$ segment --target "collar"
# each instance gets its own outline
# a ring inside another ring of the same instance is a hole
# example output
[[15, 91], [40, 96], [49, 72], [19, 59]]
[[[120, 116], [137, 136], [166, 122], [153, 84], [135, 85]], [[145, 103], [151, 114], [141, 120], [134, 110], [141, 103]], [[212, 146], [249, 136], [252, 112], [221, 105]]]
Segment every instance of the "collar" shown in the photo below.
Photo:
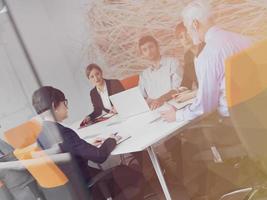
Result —
[[154, 65], [151, 65], [150, 70], [151, 72], [159, 70], [162, 66], [162, 56], [160, 56], [159, 68], [157, 68], [157, 69], [152, 66]]
[[104, 79], [104, 86], [102, 91], [101, 91], [96, 87], [97, 90], [99, 94], [104, 93], [107, 89], [106, 81]]
[[206, 43], [213, 38], [214, 38], [214, 34], [215, 36], [216, 34], [220, 29], [220, 28], [216, 26], [211, 26], [213, 27], [210, 27], [205, 35], [205, 43]]

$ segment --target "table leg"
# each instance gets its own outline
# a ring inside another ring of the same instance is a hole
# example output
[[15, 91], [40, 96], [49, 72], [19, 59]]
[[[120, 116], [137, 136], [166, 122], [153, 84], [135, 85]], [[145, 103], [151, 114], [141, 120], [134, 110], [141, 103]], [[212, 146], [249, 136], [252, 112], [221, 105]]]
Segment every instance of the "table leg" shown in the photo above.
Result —
[[159, 181], [164, 193], [166, 200], [171, 200], [171, 197], [165, 180], [163, 174], [157, 157], [154, 151], [152, 146], [151, 146], [147, 148], [148, 153], [152, 162], [154, 168], [158, 177]]

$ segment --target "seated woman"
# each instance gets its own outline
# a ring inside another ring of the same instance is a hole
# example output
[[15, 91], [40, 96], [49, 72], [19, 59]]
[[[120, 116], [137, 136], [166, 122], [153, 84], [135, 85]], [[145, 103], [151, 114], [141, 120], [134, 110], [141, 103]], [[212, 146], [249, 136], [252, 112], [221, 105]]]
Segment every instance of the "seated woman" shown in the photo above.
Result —
[[176, 95], [176, 101], [179, 102], [183, 102], [195, 97], [197, 91], [198, 83], [195, 70], [194, 60], [199, 54], [201, 52], [205, 45], [204, 43], [200, 43], [199, 45], [194, 45], [192, 40], [189, 36], [187, 32], [186, 28], [183, 23], [179, 23], [176, 27], [175, 32], [175, 34], [179, 41], [183, 47], [185, 53], [184, 54], [184, 72], [182, 81], [180, 86]]
[[101, 68], [96, 64], [91, 64], [87, 66], [86, 71], [86, 76], [95, 87], [90, 91], [90, 95], [91, 99], [94, 109], [92, 113], [85, 117], [85, 118], [82, 123], [85, 124], [83, 125], [87, 124], [92, 120], [93, 120], [102, 114], [103, 111], [107, 113], [116, 113], [116, 111], [110, 101], [109, 96], [113, 95], [120, 92], [124, 90], [123, 86], [122, 85], [119, 80], [109, 79], [111, 80], [105, 79], [103, 77], [103, 73]]
[[[41, 117], [43, 120], [43, 125], [42, 130], [38, 138], [38, 143], [42, 149], [49, 149], [54, 145], [59, 143], [62, 152], [68, 152], [72, 155], [73, 159], [79, 168], [82, 176], [85, 180], [88, 183], [92, 177], [98, 174], [100, 170], [92, 168], [88, 166], [88, 160], [98, 163], [104, 162], [108, 157], [113, 149], [115, 148], [116, 144], [120, 138], [116, 135], [112, 135], [107, 139], [98, 139], [93, 143], [96, 145], [102, 144], [99, 148], [87, 142], [79, 137], [75, 131], [62, 125], [61, 122], [68, 117], [68, 112], [67, 101], [63, 92], [55, 88], [48, 86], [44, 86], [34, 92], [32, 99], [33, 105], [36, 111]], [[120, 165], [114, 168], [111, 173], [107, 174], [104, 179], [110, 188], [111, 192], [116, 197], [112, 199], [131, 199], [128, 197], [134, 195], [127, 189], [131, 187], [131, 191], [135, 191], [135, 196], [139, 192], [144, 183], [144, 177], [140, 173], [125, 166]], [[103, 199], [97, 188], [93, 187], [94, 192], [92, 192], [95, 199]], [[61, 170], [68, 176], [72, 171], [66, 167], [61, 167]]]

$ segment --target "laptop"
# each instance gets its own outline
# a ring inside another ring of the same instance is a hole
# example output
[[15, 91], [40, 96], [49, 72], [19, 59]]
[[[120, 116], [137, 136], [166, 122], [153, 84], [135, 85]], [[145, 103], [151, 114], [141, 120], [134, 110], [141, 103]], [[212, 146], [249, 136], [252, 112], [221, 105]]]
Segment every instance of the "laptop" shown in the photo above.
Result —
[[125, 119], [142, 113], [150, 111], [150, 109], [146, 101], [142, 95], [140, 90], [139, 87], [136, 87], [129, 89], [111, 96], [110, 95], [110, 99], [113, 105], [116, 109], [120, 118]]

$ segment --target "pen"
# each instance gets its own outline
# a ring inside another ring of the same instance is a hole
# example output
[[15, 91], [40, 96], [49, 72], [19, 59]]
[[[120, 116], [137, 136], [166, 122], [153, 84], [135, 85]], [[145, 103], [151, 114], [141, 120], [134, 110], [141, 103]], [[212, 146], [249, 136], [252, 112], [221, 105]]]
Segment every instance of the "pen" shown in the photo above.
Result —
[[116, 136], [118, 133], [119, 132], [116, 132], [112, 135]]

